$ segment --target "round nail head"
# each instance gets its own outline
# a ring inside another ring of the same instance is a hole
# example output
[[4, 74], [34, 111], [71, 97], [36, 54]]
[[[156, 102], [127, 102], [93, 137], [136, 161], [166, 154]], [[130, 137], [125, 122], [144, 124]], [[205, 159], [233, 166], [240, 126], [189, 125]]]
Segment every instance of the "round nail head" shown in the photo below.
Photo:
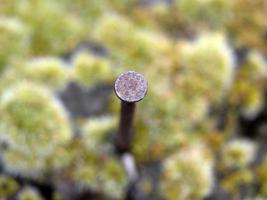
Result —
[[143, 99], [145, 96], [147, 92], [147, 88], [148, 86], [147, 82], [143, 76], [133, 71], [127, 71], [129, 72], [122, 73], [117, 79], [115, 83], [115, 92], [118, 97], [123, 101], [125, 101], [131, 103], [137, 102]]

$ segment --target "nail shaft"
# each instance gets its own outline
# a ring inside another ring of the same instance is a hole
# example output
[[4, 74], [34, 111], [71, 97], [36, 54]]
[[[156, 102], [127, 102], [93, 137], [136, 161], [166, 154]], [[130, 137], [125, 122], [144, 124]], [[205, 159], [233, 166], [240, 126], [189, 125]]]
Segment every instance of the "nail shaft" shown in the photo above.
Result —
[[131, 142], [133, 133], [132, 132], [132, 127], [134, 118], [135, 108], [135, 103], [129, 103], [121, 101], [121, 110], [120, 117], [119, 128], [116, 143], [116, 147], [119, 152], [129, 152], [130, 150]]

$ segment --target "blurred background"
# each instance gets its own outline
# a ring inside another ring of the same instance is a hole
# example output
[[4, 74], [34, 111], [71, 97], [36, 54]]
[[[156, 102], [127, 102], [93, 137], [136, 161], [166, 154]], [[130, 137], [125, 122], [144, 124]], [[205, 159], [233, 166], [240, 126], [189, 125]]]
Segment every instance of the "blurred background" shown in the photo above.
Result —
[[[0, 0], [0, 200], [38, 200], [51, 199], [56, 200], [99, 199], [174, 200], [234, 200], [245, 199], [250, 200], [267, 198], [267, 106], [266, 102], [267, 66], [267, 0], [61, 0]], [[119, 74], [132, 69], [144, 75], [149, 85], [147, 96], [137, 106], [131, 152], [140, 178], [132, 183], [125, 172], [123, 163], [114, 150], [114, 139], [118, 126], [120, 102], [113, 93], [113, 84]]]

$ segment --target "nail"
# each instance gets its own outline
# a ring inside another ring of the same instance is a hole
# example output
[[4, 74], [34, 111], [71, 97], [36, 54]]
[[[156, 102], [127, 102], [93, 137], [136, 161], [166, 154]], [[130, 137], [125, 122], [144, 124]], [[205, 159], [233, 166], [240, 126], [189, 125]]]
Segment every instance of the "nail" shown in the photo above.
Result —
[[135, 110], [136, 103], [144, 98], [147, 92], [147, 88], [148, 86], [147, 82], [143, 76], [133, 71], [127, 71], [129, 72], [122, 73], [116, 80], [114, 89], [117, 96], [121, 101], [121, 107], [120, 116], [119, 129], [116, 138], [115, 142], [116, 150], [120, 153], [124, 153], [130, 151], [132, 135], [132, 128]]

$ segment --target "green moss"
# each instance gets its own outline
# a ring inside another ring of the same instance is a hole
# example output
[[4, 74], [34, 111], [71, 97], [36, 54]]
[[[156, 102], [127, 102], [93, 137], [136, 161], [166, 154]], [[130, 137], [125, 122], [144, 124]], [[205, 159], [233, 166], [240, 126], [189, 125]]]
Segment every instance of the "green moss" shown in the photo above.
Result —
[[7, 198], [16, 193], [19, 187], [19, 184], [12, 178], [5, 175], [0, 175], [0, 197], [5, 198]]
[[0, 40], [1, 45], [0, 48], [0, 72], [2, 72], [7, 66], [9, 64], [20, 59], [21, 59], [28, 54], [29, 48], [28, 49], [30, 39], [29, 34], [28, 28], [19, 18], [11, 17], [6, 17], [0, 16], [0, 33], [1, 31]]
[[20, 193], [18, 195], [18, 200], [43, 200], [43, 198], [42, 198], [37, 190], [33, 188], [29, 187], [25, 187], [25, 189], [24, 187], [22, 191], [20, 191]]
[[21, 2], [17, 4], [17, 15], [30, 27], [31, 35], [31, 40], [30, 47], [32, 55], [51, 55], [52, 53], [59, 54], [65, 52], [76, 45], [79, 40], [82, 36], [82, 32], [83, 30], [80, 21], [76, 19], [76, 17], [66, 12], [58, 2], [49, 0], [44, 1], [40, 0], [34, 1], [30, 0], [26, 0]]
[[260, 165], [257, 167], [256, 172], [256, 179], [260, 185], [259, 195], [266, 196], [267, 194], [267, 158], [265, 157]]
[[256, 116], [262, 108], [264, 104], [264, 80], [266, 76], [267, 72], [267, 65], [262, 55], [258, 52], [253, 51], [249, 53], [247, 58], [237, 73], [235, 79], [235, 81], [230, 93], [230, 99], [231, 104], [237, 106], [241, 108], [241, 113], [245, 116], [250, 118]]
[[256, 49], [263, 52], [267, 52], [267, 47], [264, 35], [266, 30], [266, 21], [264, 20], [267, 16], [266, 11], [267, 2], [263, 0], [234, 0], [234, 15], [233, 19], [229, 22], [228, 31], [231, 34], [234, 45], [240, 48], [244, 48]]
[[114, 79], [114, 74], [111, 65], [110, 61], [108, 59], [92, 55], [92, 54], [81, 52], [76, 55], [73, 60], [73, 63], [72, 78], [80, 84], [88, 87], [88, 86], [101, 82], [109, 82]]
[[161, 34], [144, 29], [140, 28], [127, 18], [123, 16], [114, 13], [103, 16], [96, 24], [96, 27], [93, 35], [95, 39], [101, 42], [105, 43], [110, 50], [112, 56], [119, 64], [123, 64], [125, 66], [131, 67], [131, 69], [137, 69], [146, 64], [152, 61], [164, 51], [168, 43], [164, 36]]
[[34, 152], [32, 153], [25, 153], [21, 151], [11, 149], [4, 153], [3, 158], [4, 166], [6, 170], [7, 171], [12, 174], [30, 178], [38, 180], [42, 180], [45, 169], [46, 164], [44, 158], [44, 156], [41, 157]]
[[0, 105], [1, 115], [1, 128], [3, 133], [7, 134], [11, 141], [12, 145], [18, 148], [28, 151], [40, 152], [40, 154], [45, 154], [45, 152], [50, 152], [53, 147], [58, 144], [67, 141], [70, 137], [71, 133], [68, 123], [67, 114], [62, 106], [47, 89], [43, 87], [30, 82], [23, 82], [13, 86], [5, 91], [1, 99]]
[[241, 186], [249, 185], [249, 184], [253, 183], [254, 179], [253, 174], [251, 171], [252, 170], [245, 169], [241, 169], [243, 170], [238, 170], [233, 172], [229, 174], [223, 179], [221, 184], [224, 189], [225, 190], [231, 193], [233, 197], [238, 196], [239, 194], [239, 190]]
[[52, 154], [58, 146], [67, 142], [71, 137], [71, 131], [66, 112], [63, 107], [48, 89], [42, 86], [29, 82], [20, 82], [7, 89], [1, 97], [0, 102], [1, 121], [0, 125], [1, 129], [1, 134], [4, 134], [8, 138], [10, 145], [10, 149], [4, 156], [4, 161], [10, 170], [19, 173], [31, 174], [31, 172], [43, 170], [46, 157]]
[[212, 162], [207, 156], [205, 152], [205, 148], [195, 144], [195, 146], [187, 147], [181, 150], [177, 153], [167, 158], [164, 164], [164, 168], [162, 184], [161, 188], [162, 190], [162, 194], [169, 199], [179, 199], [183, 200], [188, 199], [188, 200], [201, 199], [206, 196], [210, 193], [213, 185], [212, 168]]
[[180, 63], [184, 68], [180, 78], [182, 78], [183, 83], [182, 84], [191, 94], [205, 96], [209, 98], [210, 100], [214, 100], [221, 97], [225, 88], [229, 87], [234, 71], [234, 61], [233, 54], [231, 48], [227, 45], [226, 39], [224, 35], [219, 33], [210, 33], [200, 37], [194, 42], [190, 44], [184, 46], [180, 49], [181, 59]]
[[53, 57], [41, 57], [43, 58], [38, 58], [32, 59], [23, 66], [23, 77], [27, 79], [46, 86], [52, 89], [53, 90], [57, 90], [63, 87], [67, 83], [69, 74], [68, 73], [68, 69], [60, 59]]
[[117, 121], [114, 117], [106, 116], [107, 117], [92, 118], [87, 121], [84, 125], [82, 131], [83, 129], [83, 136], [82, 134], [83, 141], [85, 145], [89, 150], [97, 152], [106, 150], [107, 152], [111, 150], [112, 150], [112, 136], [110, 131], [111, 131], [117, 127]]
[[209, 26], [214, 27], [219, 27], [225, 25], [231, 18], [233, 14], [233, 2], [230, 0], [176, 0], [177, 8], [178, 6], [177, 10], [182, 13], [182, 15], [190, 21], [194, 23], [205, 23]]
[[79, 157], [77, 157], [75, 161], [75, 165], [69, 169], [69, 177], [82, 189], [89, 188], [99, 192], [103, 192], [108, 198], [115, 199], [123, 199], [124, 193], [125, 188], [127, 183], [126, 174], [125, 176], [124, 170], [118, 160], [112, 157], [112, 155], [98, 154], [92, 153], [88, 151], [82, 151]]
[[222, 164], [226, 167], [236, 167], [240, 168], [247, 166], [253, 159], [255, 155], [255, 153], [256, 147], [254, 143], [246, 140], [234, 140], [224, 144], [226, 145], [222, 147]]

